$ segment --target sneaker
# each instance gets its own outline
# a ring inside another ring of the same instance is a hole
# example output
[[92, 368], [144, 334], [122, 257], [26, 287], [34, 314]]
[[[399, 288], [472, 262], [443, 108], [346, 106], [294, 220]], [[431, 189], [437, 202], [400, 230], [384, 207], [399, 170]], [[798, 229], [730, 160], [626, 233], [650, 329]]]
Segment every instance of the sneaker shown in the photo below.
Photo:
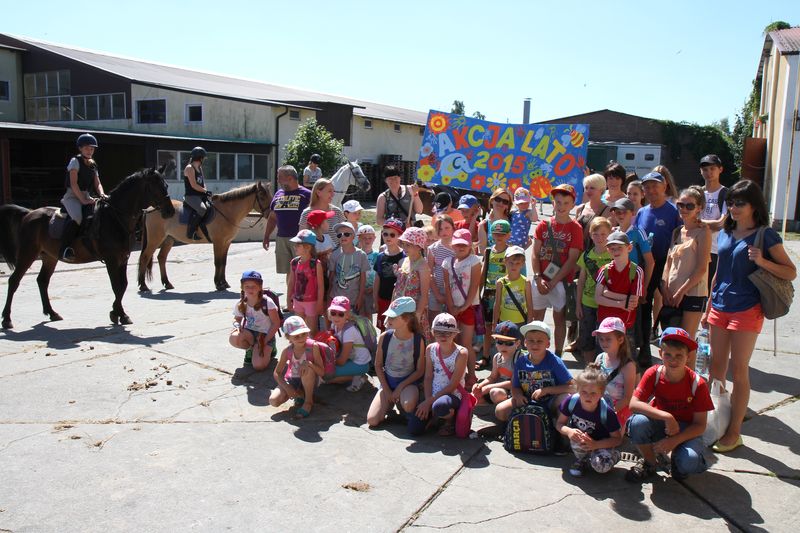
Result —
[[244, 358], [243, 364], [248, 366], [252, 366], [252, 355], [253, 351], [252, 348], [250, 348], [246, 350]]
[[671, 474], [672, 470], [672, 462], [670, 458], [667, 454], [657, 454], [657, 467], [667, 474]]
[[358, 392], [362, 388], [365, 383], [366, 379], [365, 379], [364, 375], [353, 376], [351, 383], [347, 388], [348, 391], [353, 392]]
[[578, 459], [570, 466], [569, 471], [570, 475], [574, 477], [583, 477], [586, 472], [587, 468], [586, 461], [582, 459]]
[[633, 482], [642, 482], [657, 475], [657, 469], [656, 465], [649, 464], [643, 459], [639, 459], [635, 465], [630, 468], [625, 477], [626, 481]]

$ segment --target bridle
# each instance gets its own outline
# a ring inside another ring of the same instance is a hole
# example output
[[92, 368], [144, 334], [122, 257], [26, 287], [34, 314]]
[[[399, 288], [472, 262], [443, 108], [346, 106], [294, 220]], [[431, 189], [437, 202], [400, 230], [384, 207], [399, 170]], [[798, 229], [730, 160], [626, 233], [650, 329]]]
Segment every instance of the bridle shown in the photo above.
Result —
[[348, 160], [347, 165], [349, 172], [349, 177], [345, 186], [345, 190], [336, 190], [334, 187], [334, 193], [340, 193], [346, 195], [351, 185], [357, 185], [357, 181], [356, 181], [352, 163]]
[[251, 229], [257, 225], [266, 215], [269, 210], [269, 205], [263, 205], [259, 195], [259, 189], [262, 189], [267, 192], [266, 188], [259, 182], [256, 183], [255, 200], [258, 206], [260, 215], [250, 226], [241, 226], [235, 223], [231, 220], [228, 217], [222, 210], [217, 209], [216, 212], [231, 225], [239, 229]]

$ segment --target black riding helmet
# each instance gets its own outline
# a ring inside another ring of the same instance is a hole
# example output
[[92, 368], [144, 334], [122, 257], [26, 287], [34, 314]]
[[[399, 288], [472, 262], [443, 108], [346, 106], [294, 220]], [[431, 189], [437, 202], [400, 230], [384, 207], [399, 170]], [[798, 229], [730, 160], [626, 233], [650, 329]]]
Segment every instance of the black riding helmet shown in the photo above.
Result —
[[207, 151], [202, 147], [198, 146], [193, 148], [191, 152], [191, 156], [190, 157], [191, 161], [195, 161], [203, 159], [207, 156]]
[[310, 158], [310, 162], [319, 165], [321, 161], [321, 158], [319, 154], [312, 154]]
[[79, 149], [84, 146], [91, 146], [95, 148], [98, 148], [98, 143], [95, 137], [88, 133], [86, 133], [79, 136], [76, 142], [77, 146]]

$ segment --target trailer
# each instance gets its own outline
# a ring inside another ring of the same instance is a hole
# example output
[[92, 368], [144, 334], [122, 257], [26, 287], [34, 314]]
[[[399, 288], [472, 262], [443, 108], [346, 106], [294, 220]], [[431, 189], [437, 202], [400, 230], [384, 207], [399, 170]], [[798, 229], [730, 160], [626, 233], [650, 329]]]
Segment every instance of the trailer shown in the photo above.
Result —
[[662, 144], [643, 143], [599, 142], [590, 141], [587, 156], [589, 168], [596, 172], [602, 173], [603, 169], [611, 162], [617, 162], [623, 165], [628, 172], [634, 172], [640, 177], [650, 172], [656, 166], [662, 163]]

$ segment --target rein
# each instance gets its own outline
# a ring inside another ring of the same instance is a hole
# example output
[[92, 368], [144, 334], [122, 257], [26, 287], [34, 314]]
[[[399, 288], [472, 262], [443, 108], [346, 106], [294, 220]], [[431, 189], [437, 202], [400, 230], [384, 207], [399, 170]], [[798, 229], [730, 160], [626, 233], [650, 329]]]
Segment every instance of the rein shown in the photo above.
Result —
[[346, 195], [347, 195], [347, 192], [352, 184], [352, 182], [355, 177], [352, 168], [348, 162], [349, 177], [350, 176], [347, 181], [345, 190], [336, 190], [334, 186], [334, 193], [340, 193]]
[[217, 208], [217, 213], [225, 220], [231, 225], [239, 229], [252, 229], [256, 225], [265, 217], [265, 213], [269, 210], [269, 206], [262, 205], [260, 198], [258, 194], [258, 186], [255, 192], [255, 199], [258, 206], [260, 215], [255, 221], [255, 222], [248, 226], [241, 226], [234, 222], [221, 210]]

